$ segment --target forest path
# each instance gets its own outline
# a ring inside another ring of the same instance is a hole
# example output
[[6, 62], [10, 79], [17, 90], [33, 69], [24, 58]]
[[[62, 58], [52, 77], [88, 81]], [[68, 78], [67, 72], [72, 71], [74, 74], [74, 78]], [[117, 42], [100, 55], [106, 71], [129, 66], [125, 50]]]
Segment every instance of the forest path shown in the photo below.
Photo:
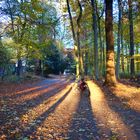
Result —
[[56, 79], [48, 79], [37, 83], [31, 86], [22, 88], [22, 90], [18, 90], [8, 93], [8, 88], [6, 93], [4, 95], [4, 88], [0, 94], [1, 107], [0, 114], [0, 140], [67, 140], [65, 139], [74, 140], [139, 140], [140, 136], [140, 112], [133, 109], [129, 107], [118, 97], [114, 94], [107, 92], [102, 86], [102, 88], [97, 84], [91, 81], [87, 81], [89, 87], [91, 92], [91, 97], [81, 96], [75, 83], [67, 81], [65, 78], [58, 78]]

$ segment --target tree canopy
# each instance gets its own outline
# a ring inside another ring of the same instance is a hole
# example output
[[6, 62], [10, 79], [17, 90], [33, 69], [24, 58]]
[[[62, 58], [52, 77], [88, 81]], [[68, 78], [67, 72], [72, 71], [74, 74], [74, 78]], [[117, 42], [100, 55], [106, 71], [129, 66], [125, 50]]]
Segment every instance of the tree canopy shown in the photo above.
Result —
[[[21, 62], [26, 61], [26, 65], [27, 69], [32, 69], [36, 74], [51, 73], [57, 73], [62, 72], [69, 67], [71, 69], [69, 65], [71, 63], [77, 76], [82, 76], [87, 75], [91, 76], [97, 80], [102, 79], [106, 79], [106, 83], [116, 83], [116, 78], [135, 76], [139, 74], [140, 70], [139, 56], [140, 50], [140, 44], [139, 35], [140, 37], [139, 26], [140, 17], [139, 12], [139, 1], [125, 0], [112, 1], [112, 4], [109, 0], [104, 1], [96, 0], [87, 1], [81, 0], [71, 0], [55, 2], [50, 1], [28, 0], [2, 0], [0, 5], [1, 15], [1, 21], [0, 23], [1, 27], [0, 31], [1, 39], [1, 67], [4, 63], [9, 64], [10, 60], [14, 59], [17, 66], [16, 74], [20, 75], [22, 65]], [[74, 59], [69, 64], [68, 60], [71, 61], [64, 52], [67, 45], [73, 50], [71, 54]]]

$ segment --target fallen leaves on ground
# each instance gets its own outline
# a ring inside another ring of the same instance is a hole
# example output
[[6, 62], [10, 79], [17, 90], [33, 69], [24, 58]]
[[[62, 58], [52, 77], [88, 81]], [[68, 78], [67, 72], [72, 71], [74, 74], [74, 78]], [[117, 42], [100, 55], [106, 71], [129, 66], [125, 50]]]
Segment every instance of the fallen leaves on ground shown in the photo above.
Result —
[[19, 85], [14, 84], [10, 85], [1, 85], [0, 92], [0, 138], [2, 140], [35, 140], [33, 139], [42, 140], [75, 140], [120, 140], [120, 136], [124, 140], [129, 140], [129, 139], [126, 132], [131, 132], [140, 137], [140, 124], [139, 113], [140, 113], [138, 104], [140, 95], [139, 88], [131, 85], [130, 86], [120, 83], [115, 88], [111, 88], [99, 86], [95, 83], [91, 83], [90, 89], [92, 89], [90, 98], [85, 96], [81, 96], [76, 87], [74, 83], [67, 82], [66, 79], [55, 79], [50, 80], [45, 80], [38, 83], [19, 84]]

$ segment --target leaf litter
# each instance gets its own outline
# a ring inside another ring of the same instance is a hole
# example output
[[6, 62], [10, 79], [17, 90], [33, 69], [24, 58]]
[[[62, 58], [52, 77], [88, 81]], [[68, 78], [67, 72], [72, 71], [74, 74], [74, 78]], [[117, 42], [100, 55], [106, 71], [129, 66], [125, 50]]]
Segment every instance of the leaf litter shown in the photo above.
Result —
[[[81, 99], [80, 107], [77, 110], [69, 108], [71, 101], [65, 102], [61, 105], [54, 109], [50, 109], [50, 111], [43, 116], [38, 117], [38, 115], [41, 115], [46, 108], [50, 108], [61, 96], [55, 96], [55, 98], [49, 98], [41, 103], [37, 104], [40, 99], [29, 102], [23, 102], [20, 104], [20, 100], [12, 98], [11, 99], [12, 95], [16, 95], [17, 87], [12, 85], [13, 90], [10, 88], [10, 91], [6, 90], [7, 93], [0, 93], [0, 102], [1, 100], [0, 107], [1, 107], [0, 114], [0, 121], [1, 125], [0, 132], [0, 140], [17, 139], [27, 140], [38, 139], [42, 139], [46, 138], [52, 140], [56, 139], [61, 140], [65, 140], [70, 139], [74, 137], [78, 137], [82, 140], [87, 139], [95, 139], [100, 140], [102, 137], [107, 139], [114, 140], [118, 140], [119, 134], [116, 134], [114, 129], [114, 133], [102, 133], [102, 129], [107, 125], [103, 123], [94, 123], [99, 119], [94, 117], [88, 112], [92, 112], [92, 110], [89, 106], [89, 102], [87, 102], [87, 98]], [[124, 96], [119, 101], [121, 100], [124, 106], [122, 111], [122, 105], [119, 109], [119, 102], [115, 100], [117, 99], [110, 96], [108, 101], [112, 104], [115, 103], [115, 106], [118, 102], [117, 108], [118, 107], [117, 111], [121, 112], [127, 110], [127, 114], [130, 118], [127, 120], [128, 117], [124, 117], [123, 120], [128, 123], [129, 127], [131, 127], [135, 131], [138, 136], [140, 136], [140, 129], [138, 126], [138, 121], [137, 115], [130, 110], [131, 105], [127, 104], [131, 101], [131, 96], [134, 98], [139, 95], [137, 90], [132, 90], [135, 91], [135, 96], [130, 93], [127, 93], [131, 95], [127, 96], [122, 93], [121, 89], [115, 89], [114, 92], [119, 97]], [[111, 120], [107, 123], [114, 124], [117, 122]], [[73, 98], [77, 98], [78, 94], [72, 94]], [[25, 85], [20, 85], [21, 89], [25, 89]], [[27, 97], [33, 94], [31, 91], [27, 96]], [[58, 87], [62, 86], [62, 84], [58, 84]], [[101, 129], [96, 129], [97, 126]], [[26, 87], [32, 87], [29, 85]], [[78, 100], [74, 101], [78, 103]], [[36, 105], [39, 105], [38, 109]], [[45, 94], [43, 96], [45, 99]], [[128, 100], [123, 100], [127, 98]], [[126, 137], [124, 134], [124, 138]]]

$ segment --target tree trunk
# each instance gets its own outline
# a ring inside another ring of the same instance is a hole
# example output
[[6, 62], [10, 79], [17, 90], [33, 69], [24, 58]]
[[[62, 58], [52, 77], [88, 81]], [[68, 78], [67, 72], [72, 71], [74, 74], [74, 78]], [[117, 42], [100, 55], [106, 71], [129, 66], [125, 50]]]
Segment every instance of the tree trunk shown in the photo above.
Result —
[[124, 58], [124, 48], [122, 43], [121, 51], [121, 55], [122, 53], [121, 58], [121, 69], [122, 73], [125, 73], [125, 69]]
[[96, 1], [95, 0], [91, 0], [92, 10], [93, 24], [94, 38], [94, 65], [95, 79], [98, 80], [99, 79], [99, 75], [98, 70], [99, 72], [98, 67], [98, 32], [97, 28], [98, 30], [97, 23], [97, 15], [96, 10], [97, 12], [96, 7]]
[[105, 39], [103, 39], [103, 44], [102, 48], [103, 56], [103, 63], [102, 61], [103, 65], [103, 71], [102, 69], [103, 73], [104, 78], [105, 76], [106, 72], [105, 74], [106, 68], [106, 50], [105, 43]]
[[[136, 68], [135, 72], [138, 73], [140, 70], [140, 65], [139, 58], [137, 58], [136, 61]], [[139, 51], [139, 46], [138, 45], [140, 44], [137, 44], [136, 50], [136, 54], [140, 54]]]
[[121, 4], [121, 0], [118, 0], [118, 7], [119, 13], [118, 18], [119, 16], [118, 25], [118, 36], [117, 45], [118, 43], [117, 53], [116, 66], [116, 75], [117, 79], [119, 79], [120, 65], [120, 50], [121, 38], [120, 40], [121, 35], [121, 31], [122, 25], [121, 21], [122, 15], [122, 11], [120, 10], [122, 10], [121, 6], [122, 8]]
[[84, 68], [85, 75], [88, 75], [88, 53], [86, 49], [85, 56], [85, 63], [84, 67], [85, 69]]
[[[130, 63], [129, 65], [130, 61], [129, 58], [130, 60], [130, 58], [127, 57], [127, 73], [130, 73]], [[129, 56], [128, 51], [130, 49], [129, 45], [126, 45], [126, 55]]]
[[[88, 75], [88, 48], [87, 43], [84, 47], [83, 60], [84, 60], [83, 64], [84, 62], [84, 75]], [[87, 31], [85, 28], [83, 35], [83, 40], [86, 40], [87, 36], [88, 29]]]
[[103, 49], [102, 40], [101, 31], [100, 18], [98, 18], [98, 25], [99, 35], [100, 49], [100, 66], [99, 67], [101, 72], [100, 73], [101, 77], [103, 74]]
[[104, 44], [103, 46], [104, 42], [103, 37], [102, 38], [103, 34], [101, 32], [101, 17], [98, 16], [98, 25], [99, 35], [100, 49], [100, 72], [101, 70], [100, 74], [103, 78], [104, 74], [105, 64], [105, 57], [104, 54], [105, 56], [104, 49]]
[[123, 74], [125, 73], [125, 69], [124, 58], [124, 46], [123, 37], [124, 39], [123, 34], [123, 6], [121, 2], [121, 10], [122, 14], [121, 21], [121, 55], [122, 53], [121, 60], [121, 70]]
[[17, 66], [17, 76], [20, 76], [21, 74], [22, 62], [22, 60], [20, 59], [18, 59]]
[[133, 24], [132, 9], [132, 0], [128, 0], [129, 10], [129, 20], [130, 34], [130, 57], [131, 55], [130, 64], [130, 72], [131, 76], [134, 76], [135, 69], [134, 68], [134, 57], [133, 59], [134, 53], [134, 39]]
[[81, 49], [80, 40], [80, 35], [81, 27], [80, 23], [82, 16], [82, 7], [80, 1], [78, 0], [78, 4], [80, 11], [79, 15], [77, 19], [77, 27], [78, 25], [77, 34], [77, 42], [78, 52], [79, 64], [79, 68], [80, 76], [83, 76], [84, 74], [83, 61]]
[[113, 5], [113, 0], [105, 0], [106, 4], [106, 8], [105, 13], [106, 11], [105, 23], [106, 39], [106, 47], [107, 45], [106, 55], [107, 59], [106, 57], [106, 73], [105, 84], [108, 85], [115, 85], [116, 83], [115, 67], [114, 60], [114, 44], [113, 29], [113, 25], [112, 20], [113, 22], [113, 16], [112, 12], [113, 8], [112, 5], [113, 7], [112, 3]]
[[42, 73], [41, 64], [41, 60], [37, 59], [35, 61], [36, 65], [35, 70], [36, 75], [40, 75]]
[[75, 33], [73, 21], [71, 12], [70, 7], [69, 0], [65, 1], [67, 2], [67, 7], [70, 21], [71, 28], [74, 42], [74, 48], [75, 54], [74, 58], [75, 56], [76, 66], [76, 75], [79, 76], [79, 72], [80, 74], [79, 69], [79, 64], [78, 53], [77, 42]]
[[123, 27], [121, 27], [121, 55], [122, 53], [121, 60], [121, 64], [122, 68], [120, 69], [122, 69], [122, 73], [126, 72], [125, 71], [124, 60], [124, 49], [123, 36]]

